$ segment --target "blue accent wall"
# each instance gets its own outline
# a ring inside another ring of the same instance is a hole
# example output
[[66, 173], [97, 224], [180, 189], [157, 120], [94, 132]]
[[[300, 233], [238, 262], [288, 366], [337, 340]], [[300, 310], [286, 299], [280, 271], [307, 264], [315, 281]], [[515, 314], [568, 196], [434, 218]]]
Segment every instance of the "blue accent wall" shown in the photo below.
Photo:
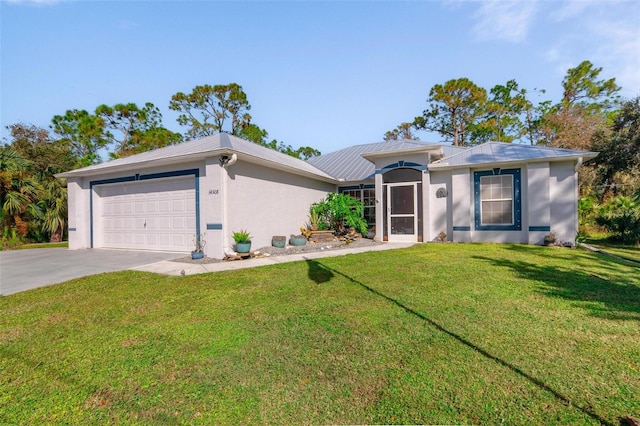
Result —
[[[497, 168], [492, 170], [474, 172], [474, 210], [475, 230], [493, 231], [516, 230], [518, 231], [522, 229], [521, 218], [522, 214], [521, 205], [521, 169], [501, 169]], [[510, 225], [481, 225], [480, 190], [480, 178], [483, 176], [493, 176], [495, 175], [513, 175], [513, 197], [514, 203], [513, 207], [514, 223]]]
[[147, 174], [141, 174], [137, 173], [134, 175], [120, 177], [107, 179], [95, 180], [90, 182], [90, 247], [94, 248], [94, 237], [93, 232], [94, 228], [93, 211], [93, 188], [97, 185], [132, 182], [174, 177], [194, 175], [195, 195], [196, 232], [198, 240], [201, 234], [200, 225], [200, 200], [199, 177], [199, 169], [195, 169], [189, 169]]

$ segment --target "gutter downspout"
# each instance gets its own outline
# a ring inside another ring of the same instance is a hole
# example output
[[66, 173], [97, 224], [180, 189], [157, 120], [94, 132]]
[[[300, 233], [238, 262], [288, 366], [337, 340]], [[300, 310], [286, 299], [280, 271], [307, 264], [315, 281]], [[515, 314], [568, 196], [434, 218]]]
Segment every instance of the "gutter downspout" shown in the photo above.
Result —
[[228, 197], [227, 193], [228, 189], [228, 171], [226, 165], [222, 165], [222, 212], [223, 234], [223, 253], [226, 255], [233, 251], [229, 245], [228, 226]]

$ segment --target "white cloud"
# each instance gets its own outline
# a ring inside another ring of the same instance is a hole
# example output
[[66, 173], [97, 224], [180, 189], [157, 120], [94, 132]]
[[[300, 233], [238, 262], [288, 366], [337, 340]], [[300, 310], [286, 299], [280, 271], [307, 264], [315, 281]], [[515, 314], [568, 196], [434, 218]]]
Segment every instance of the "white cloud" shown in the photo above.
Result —
[[518, 2], [514, 1], [491, 0], [482, 3], [479, 9], [474, 16], [478, 20], [473, 28], [473, 32], [479, 41], [501, 40], [513, 43], [518, 43], [523, 41], [526, 37], [537, 12], [537, 3], [533, 1], [522, 1]]
[[595, 25], [592, 30], [596, 37], [602, 38], [602, 44], [596, 52], [597, 57], [602, 59], [605, 68], [604, 71], [611, 70], [615, 73], [616, 80], [620, 86], [622, 86], [625, 93], [630, 92], [630, 96], [640, 94], [640, 27], [632, 21], [618, 21], [600, 22]]
[[581, 14], [590, 6], [595, 4], [594, 2], [582, 0], [566, 0], [563, 4], [558, 10], [553, 11], [550, 15], [551, 18], [558, 22], [561, 22]]
[[629, 1], [610, 2], [606, 1], [597, 1], [581, 2], [571, 1], [566, 3], [564, 9], [550, 11], [548, 17], [560, 23], [564, 31], [557, 33], [553, 46], [549, 47], [544, 56], [547, 61], [564, 70], [575, 66], [583, 60], [589, 60], [597, 67], [603, 67], [601, 78], [615, 77], [617, 82], [622, 88], [622, 96], [634, 96], [640, 93], [640, 27], [637, 22], [640, 11], [640, 3]]

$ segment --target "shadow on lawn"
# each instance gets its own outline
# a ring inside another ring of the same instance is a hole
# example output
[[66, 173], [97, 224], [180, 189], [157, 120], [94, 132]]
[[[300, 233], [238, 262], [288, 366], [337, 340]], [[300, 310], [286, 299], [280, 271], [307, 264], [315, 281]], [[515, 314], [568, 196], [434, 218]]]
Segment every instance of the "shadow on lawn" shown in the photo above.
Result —
[[329, 267], [315, 260], [306, 260], [309, 267], [309, 275], [314, 281], [318, 282], [312, 276], [312, 271], [316, 278], [321, 277], [328, 278], [325, 282], [329, 280], [336, 275], [340, 275], [355, 284], [378, 297], [383, 299], [425, 322], [439, 331], [448, 335], [464, 345], [476, 351], [485, 357], [509, 369], [545, 391], [549, 392], [556, 398], [568, 406], [574, 407], [593, 419], [604, 425], [613, 426], [613, 424], [600, 416], [589, 407], [583, 407], [570, 400], [569, 398], [555, 390], [541, 380], [536, 378], [525, 372], [518, 367], [492, 354], [463, 337], [447, 329], [433, 320], [396, 300], [361, 282], [335, 269]]
[[[604, 255], [597, 258], [600, 267], [607, 272], [594, 271], [593, 265], [594, 259], [592, 255], [583, 254], [566, 250], [561, 252], [550, 249], [548, 254], [541, 254], [540, 250], [525, 247], [513, 246], [513, 250], [523, 252], [529, 259], [549, 257], [550, 261], [545, 264], [541, 264], [520, 260], [497, 259], [474, 255], [475, 259], [486, 261], [499, 267], [512, 269], [519, 276], [528, 280], [544, 283], [541, 287], [540, 292], [548, 296], [561, 298], [579, 303], [582, 308], [588, 310], [592, 315], [603, 318], [618, 320], [640, 320], [640, 286], [631, 282], [631, 276], [620, 270], [621, 261]], [[555, 266], [558, 256], [568, 256], [562, 266]]]
[[321, 284], [330, 281], [334, 277], [334, 273], [329, 269], [322, 264], [314, 260], [307, 259], [306, 261], [308, 268], [308, 277], [312, 280], [318, 284]]

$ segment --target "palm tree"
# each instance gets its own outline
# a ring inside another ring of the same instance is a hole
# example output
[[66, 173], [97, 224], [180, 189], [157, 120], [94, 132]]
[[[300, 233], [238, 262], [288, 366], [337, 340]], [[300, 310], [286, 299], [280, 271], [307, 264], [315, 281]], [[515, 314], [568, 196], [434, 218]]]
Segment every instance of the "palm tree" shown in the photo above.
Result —
[[35, 201], [42, 190], [40, 183], [33, 177], [29, 173], [30, 162], [21, 156], [13, 149], [5, 146], [0, 148], [0, 200], [2, 220], [5, 226], [16, 226], [19, 237], [25, 237], [28, 230], [28, 222], [24, 220], [24, 216], [28, 213], [37, 218], [40, 214], [40, 210]]
[[50, 242], [58, 242], [62, 241], [64, 230], [67, 224], [68, 213], [67, 206], [67, 189], [63, 181], [59, 179], [54, 179], [46, 182], [44, 186], [44, 195], [43, 199], [39, 204], [42, 211], [41, 222], [42, 230], [46, 232], [50, 233]]

